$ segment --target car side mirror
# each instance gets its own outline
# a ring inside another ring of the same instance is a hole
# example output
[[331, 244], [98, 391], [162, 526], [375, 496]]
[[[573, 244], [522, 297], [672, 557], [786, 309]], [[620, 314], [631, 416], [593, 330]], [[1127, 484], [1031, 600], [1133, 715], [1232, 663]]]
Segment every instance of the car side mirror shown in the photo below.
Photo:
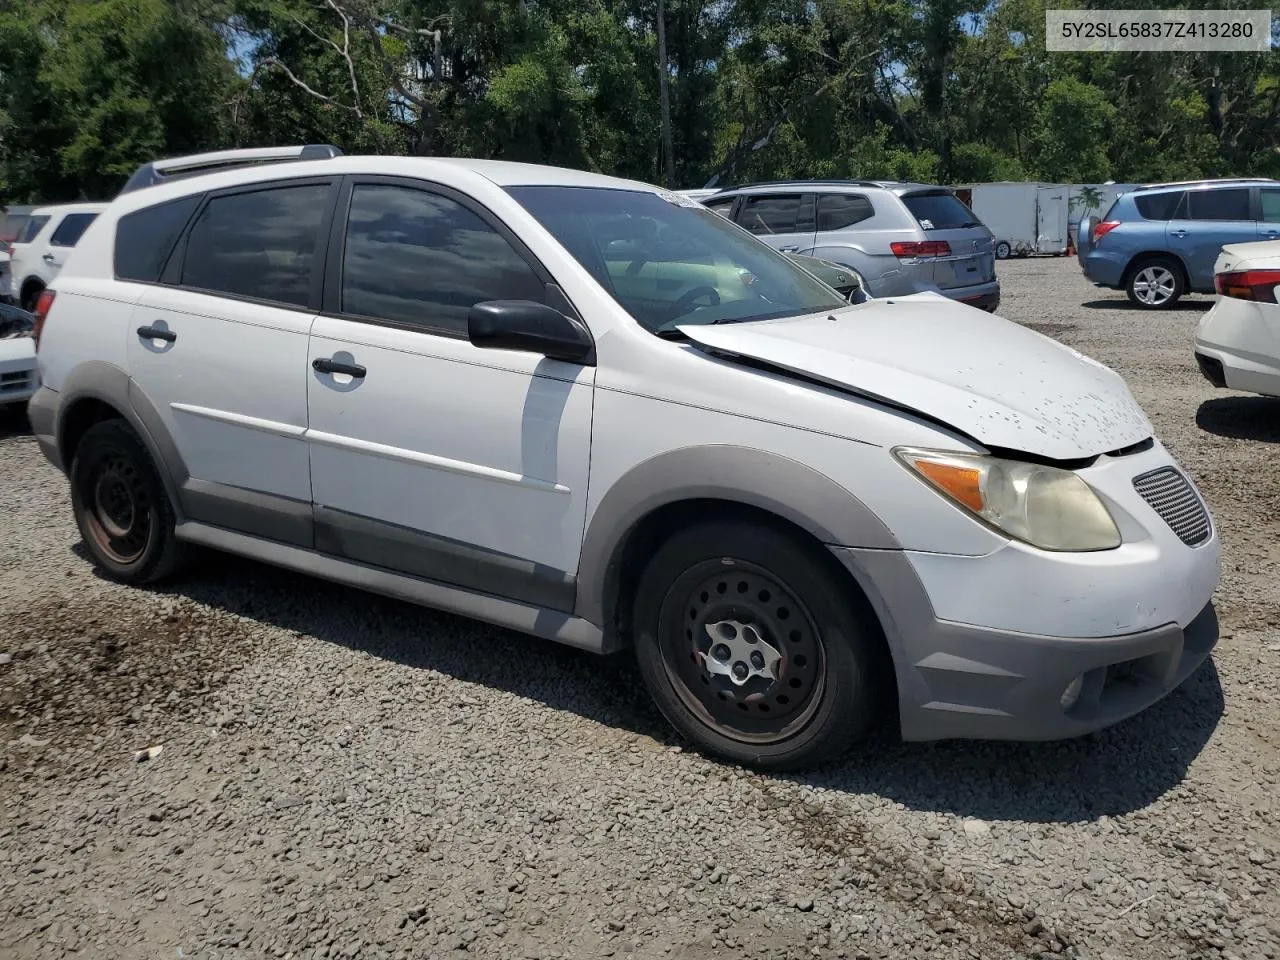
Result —
[[496, 300], [477, 303], [471, 308], [468, 318], [468, 335], [471, 343], [480, 348], [517, 350], [541, 354], [552, 359], [584, 365], [595, 365], [594, 341], [590, 333], [581, 322], [546, 304], [523, 300]]

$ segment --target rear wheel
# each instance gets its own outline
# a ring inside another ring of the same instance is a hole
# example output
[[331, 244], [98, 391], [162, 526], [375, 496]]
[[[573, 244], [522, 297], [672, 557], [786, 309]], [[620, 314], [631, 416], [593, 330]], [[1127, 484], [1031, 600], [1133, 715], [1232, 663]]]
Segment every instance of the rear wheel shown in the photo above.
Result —
[[1011, 248], [1009, 243], [1005, 241], [999, 241], [995, 247], [995, 257], [1001, 260], [1008, 259], [1011, 252]]
[[155, 582], [172, 573], [179, 565], [184, 551], [174, 532], [175, 514], [146, 447], [124, 420], [114, 419], [95, 424], [86, 431], [76, 447], [70, 472], [73, 509], [79, 530], [94, 560], [111, 579], [132, 584]]
[[879, 710], [875, 676], [880, 667], [877, 627], [858, 614], [849, 586], [816, 551], [775, 529], [742, 523], [711, 522], [678, 533], [657, 550], [641, 577], [634, 607], [633, 633], [641, 675], [664, 716], [701, 749], [729, 760], [766, 769], [789, 769], [810, 765], [843, 752], [869, 729]]
[[1149, 258], [1137, 264], [1131, 271], [1126, 287], [1126, 292], [1131, 302], [1143, 309], [1153, 310], [1170, 308], [1184, 293], [1184, 282], [1180, 266], [1170, 258]]

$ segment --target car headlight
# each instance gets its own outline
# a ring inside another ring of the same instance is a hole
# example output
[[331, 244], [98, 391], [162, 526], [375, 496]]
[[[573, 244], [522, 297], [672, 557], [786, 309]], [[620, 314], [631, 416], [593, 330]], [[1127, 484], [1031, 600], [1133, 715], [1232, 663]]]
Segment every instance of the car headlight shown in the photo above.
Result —
[[894, 455], [913, 472], [960, 507], [1009, 536], [1048, 551], [1096, 551], [1116, 548], [1122, 543], [1119, 531], [1104, 503], [1084, 480], [1073, 472], [1047, 466], [983, 455], [900, 447], [893, 450]]

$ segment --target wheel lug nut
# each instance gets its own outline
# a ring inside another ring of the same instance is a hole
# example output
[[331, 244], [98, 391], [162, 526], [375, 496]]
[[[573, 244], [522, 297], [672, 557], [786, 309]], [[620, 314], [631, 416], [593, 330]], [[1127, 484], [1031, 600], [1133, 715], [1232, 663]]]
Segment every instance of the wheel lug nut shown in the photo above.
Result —
[[727, 661], [730, 656], [730, 650], [725, 644], [719, 644], [714, 647], [712, 651], [713, 658], [719, 661]]
[[732, 669], [735, 677], [739, 679], [745, 679], [748, 674], [749, 670], [745, 662], [741, 661], [734, 662], [734, 664]]
[[764, 665], [764, 656], [758, 651], [753, 651], [750, 657], [751, 663], [754, 668], [758, 670], [763, 669]]

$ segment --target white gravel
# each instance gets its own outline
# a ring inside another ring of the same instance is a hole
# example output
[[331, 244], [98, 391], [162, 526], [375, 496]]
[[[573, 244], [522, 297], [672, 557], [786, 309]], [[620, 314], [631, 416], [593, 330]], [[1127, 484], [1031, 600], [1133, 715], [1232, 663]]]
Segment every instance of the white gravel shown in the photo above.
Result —
[[1006, 313], [1120, 370], [1168, 444], [1203, 486], [1226, 544], [1219, 607], [1225, 634], [1213, 661], [1161, 705], [1111, 731], [1064, 744], [902, 744], [886, 732], [839, 764], [799, 778], [758, 776], [680, 751], [626, 665], [229, 558], [213, 557], [185, 581], [161, 592], [126, 590], [98, 578], [83, 558], [62, 482], [18, 423], [0, 437], [0, 957], [484, 957], [896, 957], [1277, 958], [1280, 941], [1280, 402], [1215, 391], [1195, 371], [1189, 339], [1206, 299], [1162, 315], [1140, 313], [1083, 282], [1073, 259], [1002, 262]]

